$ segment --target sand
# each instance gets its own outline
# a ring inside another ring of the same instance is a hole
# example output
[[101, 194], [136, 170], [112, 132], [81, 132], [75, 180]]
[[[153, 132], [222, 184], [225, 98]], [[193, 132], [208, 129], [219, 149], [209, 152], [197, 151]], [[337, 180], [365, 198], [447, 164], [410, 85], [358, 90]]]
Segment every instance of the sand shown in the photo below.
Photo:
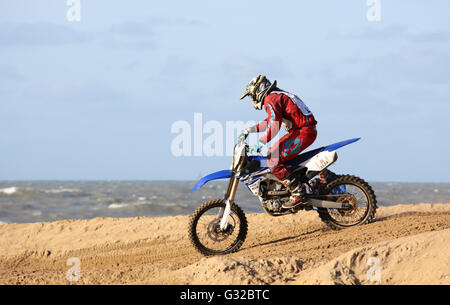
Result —
[[119, 218], [97, 218], [89, 220], [66, 220], [42, 223], [0, 225], [0, 284], [215, 284], [441, 284], [450, 284], [450, 204], [406, 204], [379, 208], [374, 223], [338, 231], [329, 230], [320, 220], [315, 211], [301, 212], [297, 214], [275, 218], [264, 214], [247, 214], [249, 229], [246, 241], [238, 252], [232, 254], [205, 258], [194, 250], [187, 238], [188, 216]]

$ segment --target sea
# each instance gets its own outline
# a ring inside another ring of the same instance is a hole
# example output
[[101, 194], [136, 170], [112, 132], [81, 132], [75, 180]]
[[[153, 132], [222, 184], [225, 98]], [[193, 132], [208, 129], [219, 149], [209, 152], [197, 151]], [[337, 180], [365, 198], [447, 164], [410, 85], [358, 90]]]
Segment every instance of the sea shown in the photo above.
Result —
[[[0, 225], [10, 223], [45, 222], [66, 219], [89, 219], [97, 217], [134, 217], [141, 216], [154, 217], [192, 214], [201, 203], [214, 198], [223, 198], [227, 185], [226, 181], [211, 181], [198, 191], [191, 191], [196, 181], [0, 181]], [[450, 183], [410, 183], [388, 182], [369, 182], [374, 189], [379, 206], [386, 206], [407, 203], [450, 203]], [[257, 198], [252, 195], [245, 185], [240, 185], [236, 197], [236, 203], [247, 213], [264, 213]]]

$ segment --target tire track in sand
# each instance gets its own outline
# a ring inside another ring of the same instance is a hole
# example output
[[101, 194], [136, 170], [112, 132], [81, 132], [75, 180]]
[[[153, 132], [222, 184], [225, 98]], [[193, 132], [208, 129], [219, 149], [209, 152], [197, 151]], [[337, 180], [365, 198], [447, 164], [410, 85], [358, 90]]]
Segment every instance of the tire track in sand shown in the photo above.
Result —
[[[0, 283], [7, 284], [67, 284], [66, 273], [69, 268], [66, 264], [68, 257], [80, 257], [82, 276], [78, 284], [118, 284], [148, 282], [157, 283], [169, 273], [200, 261], [204, 257], [197, 253], [182, 234], [163, 239], [142, 238], [128, 243], [123, 241], [61, 252], [41, 251], [30, 249], [21, 254], [3, 257], [0, 262]], [[401, 214], [381, 218], [370, 224], [338, 231], [329, 230], [319, 221], [309, 219], [305, 214], [275, 218], [262, 214], [248, 215], [249, 229], [247, 238], [240, 251], [226, 256], [236, 258], [242, 257], [257, 258], [294, 257], [304, 262], [306, 267], [330, 260], [356, 247], [426, 232], [450, 228], [450, 212], [425, 212]], [[187, 232], [188, 217], [178, 217], [178, 229]], [[176, 280], [170, 283], [177, 284]]]

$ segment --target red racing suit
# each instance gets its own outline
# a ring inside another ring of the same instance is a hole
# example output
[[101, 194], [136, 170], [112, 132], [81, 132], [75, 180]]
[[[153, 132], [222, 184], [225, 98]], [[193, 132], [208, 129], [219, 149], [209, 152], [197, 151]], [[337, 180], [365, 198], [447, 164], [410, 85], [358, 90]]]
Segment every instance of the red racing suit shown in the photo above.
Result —
[[316, 126], [317, 122], [312, 113], [300, 98], [288, 92], [282, 91], [272, 91], [264, 98], [264, 107], [269, 116], [265, 120], [250, 128], [250, 132], [266, 132], [259, 140], [263, 145], [272, 140], [278, 133], [281, 126], [289, 132], [279, 140], [269, 149], [267, 158], [269, 167], [271, 167], [272, 172], [278, 179], [283, 180], [290, 174], [289, 169], [282, 164], [292, 159], [313, 143], [317, 135]]

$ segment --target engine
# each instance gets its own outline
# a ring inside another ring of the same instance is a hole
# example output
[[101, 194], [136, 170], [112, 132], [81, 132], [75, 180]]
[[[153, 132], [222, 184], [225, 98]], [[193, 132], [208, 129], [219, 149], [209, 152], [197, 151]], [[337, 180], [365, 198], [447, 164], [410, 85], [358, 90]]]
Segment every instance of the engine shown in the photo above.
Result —
[[268, 210], [273, 212], [277, 212], [281, 211], [282, 205], [282, 203], [280, 199], [270, 199], [264, 201], [264, 204]]
[[289, 200], [289, 196], [290, 194], [280, 182], [273, 180], [268, 180], [263, 184], [261, 186], [263, 197], [261, 200], [263, 205], [268, 210], [272, 212], [278, 212], [282, 210], [282, 205], [284, 201]]

